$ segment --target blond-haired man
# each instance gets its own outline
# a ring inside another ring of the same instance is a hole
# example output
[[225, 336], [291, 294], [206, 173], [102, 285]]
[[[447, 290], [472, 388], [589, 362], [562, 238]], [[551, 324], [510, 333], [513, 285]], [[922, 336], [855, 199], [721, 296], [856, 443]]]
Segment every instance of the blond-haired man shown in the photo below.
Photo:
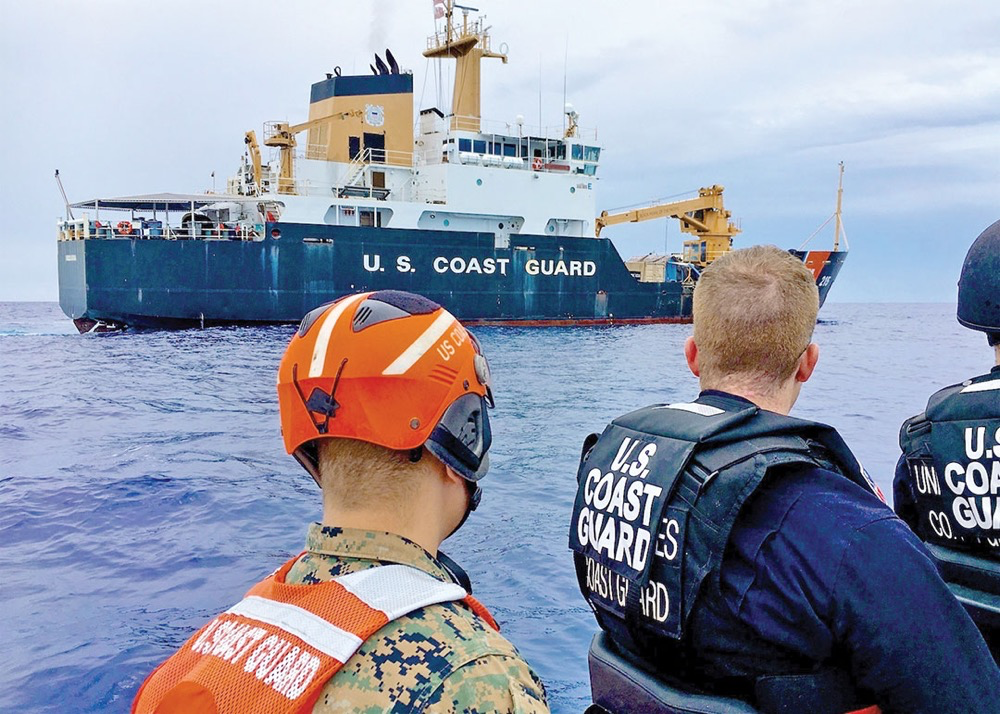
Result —
[[[820, 348], [812, 341], [819, 298], [811, 273], [791, 254], [766, 245], [728, 253], [703, 272], [694, 294], [694, 332], [684, 346], [686, 361], [703, 389], [693, 402], [651, 406], [618, 418], [584, 451], [570, 537], [582, 590], [621, 656], [636, 658], [682, 688], [739, 699], [764, 712], [842, 713], [877, 704], [886, 712], [993, 712], [1000, 676], [976, 628], [940, 578], [922, 545], [892, 512], [839, 435], [828, 426], [787, 416], [817, 366]], [[617, 711], [628, 710], [609, 692]]]
[[491, 433], [486, 407], [493, 405], [488, 366], [474, 337], [442, 306], [415, 294], [387, 290], [349, 296], [308, 313], [288, 347], [278, 371], [278, 397], [285, 446], [323, 489], [323, 520], [310, 527], [305, 550], [249, 591], [244, 599], [205, 625], [147, 679], [135, 698], [133, 712], [220, 714], [248, 712], [306, 712], [547, 713], [544, 687], [529, 666], [502, 636], [489, 612], [472, 597], [468, 576], [439, 550], [442, 541], [458, 529], [479, 502], [479, 480], [487, 473]]

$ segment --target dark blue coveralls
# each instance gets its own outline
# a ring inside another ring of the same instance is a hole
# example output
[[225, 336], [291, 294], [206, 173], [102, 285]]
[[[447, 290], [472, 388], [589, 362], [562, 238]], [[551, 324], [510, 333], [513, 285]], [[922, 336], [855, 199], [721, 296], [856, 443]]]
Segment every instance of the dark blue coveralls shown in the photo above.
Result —
[[750, 683], [756, 677], [801, 667], [803, 663], [833, 661], [845, 667], [857, 685], [872, 694], [886, 712], [1000, 712], [1000, 673], [975, 625], [944, 583], [924, 545], [886, 505], [860, 487], [837, 474], [820, 468], [800, 467], [772, 475], [747, 504], [734, 526], [722, 567], [719, 592], [702, 599], [692, 615], [692, 643], [702, 671], [712, 680]]

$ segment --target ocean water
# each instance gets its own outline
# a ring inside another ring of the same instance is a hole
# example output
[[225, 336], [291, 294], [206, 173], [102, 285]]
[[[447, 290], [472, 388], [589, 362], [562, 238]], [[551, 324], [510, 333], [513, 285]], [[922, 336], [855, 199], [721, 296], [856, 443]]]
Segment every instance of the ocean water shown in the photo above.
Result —
[[[125, 712], [142, 678], [205, 621], [240, 598], [247, 588], [303, 547], [306, 525], [320, 516], [320, 495], [311, 480], [281, 448], [274, 383], [276, 366], [293, 327], [235, 328], [79, 336], [54, 303], [0, 303], [0, 711]], [[566, 540], [581, 441], [616, 415], [649, 403], [692, 399], [698, 390], [680, 351], [690, 326], [655, 326], [553, 329], [475, 329], [490, 359], [496, 385], [492, 463], [481, 508], [443, 549], [468, 569], [478, 594], [546, 684], [554, 712], [581, 712], [588, 700], [586, 652], [596, 624], [578, 593]], [[922, 409], [931, 390], [989, 370], [993, 356], [982, 336], [957, 326], [953, 305], [827, 304], [815, 334], [822, 357], [793, 414], [836, 425], [887, 495], [890, 489], [900, 421]]]

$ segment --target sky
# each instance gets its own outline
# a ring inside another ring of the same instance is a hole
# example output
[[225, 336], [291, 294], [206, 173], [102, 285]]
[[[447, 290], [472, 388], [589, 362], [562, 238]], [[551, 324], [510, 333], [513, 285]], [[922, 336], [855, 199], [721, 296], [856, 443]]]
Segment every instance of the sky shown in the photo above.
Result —
[[[570, 101], [603, 147], [596, 209], [614, 209], [695, 191], [701, 186], [724, 185], [726, 206], [744, 229], [735, 245], [767, 243], [796, 248], [834, 212], [839, 161], [845, 161], [843, 216], [851, 253], [829, 299], [834, 302], [954, 302], [958, 272], [971, 241], [1000, 215], [1000, 4], [992, 0], [823, 0], [668, 0], [654, 3], [637, 0], [480, 0], [496, 47], [506, 42], [509, 64], [484, 59], [482, 108], [484, 119], [561, 125], [564, 101]], [[243, 132], [271, 120], [305, 121], [311, 84], [339, 65], [345, 74], [366, 73], [373, 52], [390, 48], [403, 67], [413, 71], [417, 108], [450, 103], [451, 62], [441, 67], [420, 55], [433, 28], [432, 0], [308, 0], [219, 2], [106, 0], [71, 2], [0, 0], [0, 127], [8, 172], [0, 181], [0, 300], [57, 300], [55, 223], [65, 209], [52, 173], [58, 168], [71, 202], [113, 195], [206, 190], [236, 171], [244, 149]], [[623, 257], [681, 247], [676, 221], [656, 221], [608, 230]], [[809, 247], [829, 248], [833, 230], [816, 235]]]

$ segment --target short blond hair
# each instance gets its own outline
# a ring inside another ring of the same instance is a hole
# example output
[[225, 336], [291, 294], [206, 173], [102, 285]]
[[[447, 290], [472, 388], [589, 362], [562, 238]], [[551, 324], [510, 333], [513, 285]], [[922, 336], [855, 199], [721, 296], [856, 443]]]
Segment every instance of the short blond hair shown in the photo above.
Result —
[[719, 388], [735, 380], [755, 383], [761, 389], [768, 390], [779, 386], [793, 374], [799, 358], [811, 341], [819, 306], [818, 290], [813, 275], [801, 261], [786, 251], [770, 245], [761, 245], [733, 251], [713, 262], [698, 279], [693, 298], [694, 340], [697, 346], [702, 388]]
[[344, 438], [327, 438], [318, 441], [319, 469], [324, 495], [348, 510], [366, 507], [378, 502], [390, 505], [403, 506], [418, 486], [421, 473], [418, 464], [410, 461], [409, 452], [393, 450], [367, 442]]

